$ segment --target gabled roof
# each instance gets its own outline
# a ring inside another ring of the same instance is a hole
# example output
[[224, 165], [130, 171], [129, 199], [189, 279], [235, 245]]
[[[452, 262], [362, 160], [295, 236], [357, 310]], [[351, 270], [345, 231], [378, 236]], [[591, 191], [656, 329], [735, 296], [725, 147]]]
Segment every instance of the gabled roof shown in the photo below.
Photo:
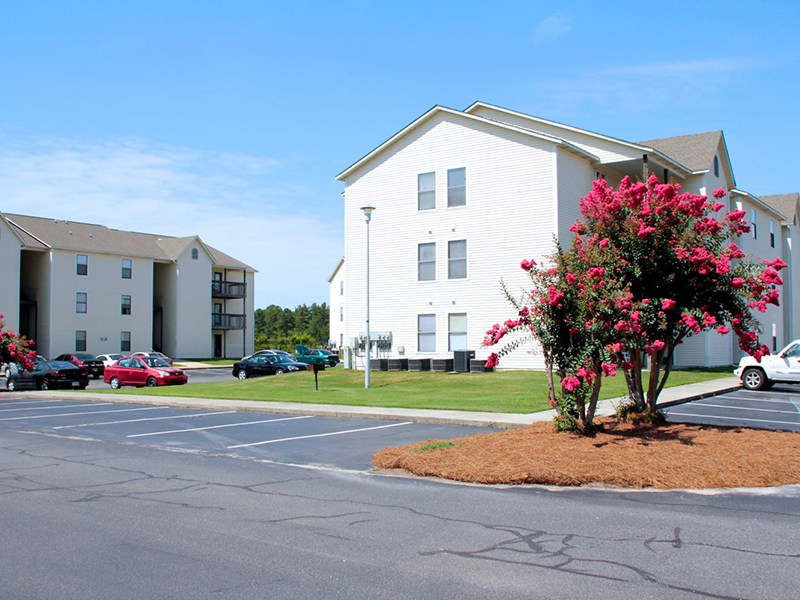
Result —
[[731, 196], [735, 195], [748, 198], [753, 203], [770, 213], [774, 215], [782, 221], [786, 221], [787, 219], [785, 214], [780, 211], [774, 206], [764, 202], [763, 198], [755, 196], [745, 191], [734, 188], [730, 190]]
[[[204, 243], [196, 236], [192, 236], [180, 238], [112, 229], [102, 225], [14, 214], [6, 214], [7, 220], [16, 229], [26, 246], [31, 249], [57, 249], [120, 255], [124, 256], [150, 258], [159, 261], [175, 261], [194, 239]], [[209, 246], [203, 244], [216, 265], [249, 270], [254, 272], [253, 268]]]
[[787, 222], [793, 222], [798, 210], [798, 204], [800, 201], [800, 194], [796, 193], [789, 194], [769, 195], [759, 197], [763, 202], [775, 208], [785, 216]]
[[563, 129], [567, 131], [579, 133], [593, 138], [600, 139], [634, 149], [643, 153], [651, 153], [655, 154], [685, 173], [691, 173], [693, 170], [675, 157], [664, 153], [660, 150], [643, 142], [632, 142], [580, 128], [515, 111], [480, 101], [477, 101], [464, 110], [467, 113], [471, 113], [479, 108], [487, 108], [504, 113], [529, 120], [533, 122], [544, 124], [554, 127]]
[[543, 133], [477, 116], [441, 106], [436, 105], [376, 148], [336, 176], [337, 180], [343, 181], [346, 177], [408, 134], [433, 116], [439, 114], [447, 114], [510, 131], [516, 132], [560, 146], [585, 157], [594, 162], [599, 162], [599, 158], [593, 154], [563, 139]]
[[0, 219], [7, 224], [9, 228], [12, 232], [19, 240], [23, 245], [28, 245], [26, 240], [36, 243], [36, 240], [27, 236], [27, 240], [23, 235], [11, 222], [9, 222], [5, 215], [0, 211]]
[[708, 132], [642, 141], [638, 144], [648, 145], [665, 153], [674, 158], [694, 171], [708, 171], [718, 150], [719, 143], [724, 133], [720, 130]]
[[327, 281], [328, 281], [330, 284], [344, 264], [345, 260], [345, 257], [340, 257], [342, 258], [338, 261], [337, 265]]

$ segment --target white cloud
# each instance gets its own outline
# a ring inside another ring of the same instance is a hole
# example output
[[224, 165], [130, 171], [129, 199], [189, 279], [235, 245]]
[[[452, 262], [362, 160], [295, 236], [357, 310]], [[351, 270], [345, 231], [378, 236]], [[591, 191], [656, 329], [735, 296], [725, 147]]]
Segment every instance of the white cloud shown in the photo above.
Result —
[[0, 136], [0, 211], [96, 223], [113, 228], [175, 236], [198, 235], [207, 243], [256, 268], [256, 307], [273, 303], [293, 308], [298, 303], [327, 301], [327, 278], [342, 252], [341, 227], [330, 219], [317, 217], [312, 210], [304, 210], [317, 191], [296, 183], [297, 177], [285, 175], [294, 161], [232, 153], [225, 153], [156, 144], [143, 138], [130, 138], [109, 142], [92, 142], [64, 139], [12, 139]]
[[531, 35], [531, 40], [538, 44], [543, 44], [552, 42], [566, 35], [571, 31], [572, 23], [572, 17], [564, 12], [560, 11], [537, 23]]

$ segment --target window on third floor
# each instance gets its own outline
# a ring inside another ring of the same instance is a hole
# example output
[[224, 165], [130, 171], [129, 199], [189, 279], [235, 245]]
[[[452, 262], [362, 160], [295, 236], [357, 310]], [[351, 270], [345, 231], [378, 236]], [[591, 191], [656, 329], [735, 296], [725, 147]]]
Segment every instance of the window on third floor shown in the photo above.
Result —
[[461, 206], [466, 205], [466, 168], [449, 169], [447, 173], [448, 181], [448, 207]]
[[77, 275], [85, 276], [88, 275], [88, 255], [82, 254], [76, 254], [76, 260], [77, 264], [76, 267], [76, 271]]
[[418, 174], [418, 210], [426, 210], [435, 209], [435, 172]]
[[122, 259], [122, 270], [121, 275], [123, 279], [132, 279], [132, 259]]

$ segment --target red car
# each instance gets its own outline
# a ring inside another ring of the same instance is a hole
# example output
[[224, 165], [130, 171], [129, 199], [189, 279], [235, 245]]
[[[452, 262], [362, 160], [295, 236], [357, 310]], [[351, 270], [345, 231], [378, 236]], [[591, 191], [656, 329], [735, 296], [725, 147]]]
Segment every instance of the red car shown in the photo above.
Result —
[[58, 356], [55, 360], [69, 362], [76, 366], [83, 368], [87, 371], [89, 375], [96, 379], [102, 376], [104, 371], [104, 365], [102, 360], [98, 360], [95, 356], [85, 353], [67, 353]]
[[126, 357], [119, 360], [111, 366], [105, 368], [104, 381], [110, 385], [113, 390], [125, 385], [139, 387], [152, 387], [166, 385], [179, 385], [187, 383], [188, 377], [182, 370], [171, 366], [159, 358], [155, 357]]

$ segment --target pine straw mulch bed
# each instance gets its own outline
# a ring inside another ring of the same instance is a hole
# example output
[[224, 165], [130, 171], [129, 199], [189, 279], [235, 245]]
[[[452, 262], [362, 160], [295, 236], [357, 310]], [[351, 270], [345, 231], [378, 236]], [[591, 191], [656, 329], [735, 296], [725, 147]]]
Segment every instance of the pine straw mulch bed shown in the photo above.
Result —
[[[597, 420], [604, 428], [592, 438], [573, 433], [555, 433], [551, 422], [541, 422], [523, 428], [450, 440], [431, 440], [411, 445], [380, 450], [373, 457], [376, 467], [384, 469], [403, 469], [420, 476], [439, 477], [458, 481], [488, 484], [542, 484], [563, 486], [602, 485], [635, 488], [681, 489], [779, 486], [800, 483], [800, 434], [791, 432], [678, 424], [652, 426], [645, 423], [607, 418]], [[419, 450], [436, 442], [453, 443], [450, 447]]]

